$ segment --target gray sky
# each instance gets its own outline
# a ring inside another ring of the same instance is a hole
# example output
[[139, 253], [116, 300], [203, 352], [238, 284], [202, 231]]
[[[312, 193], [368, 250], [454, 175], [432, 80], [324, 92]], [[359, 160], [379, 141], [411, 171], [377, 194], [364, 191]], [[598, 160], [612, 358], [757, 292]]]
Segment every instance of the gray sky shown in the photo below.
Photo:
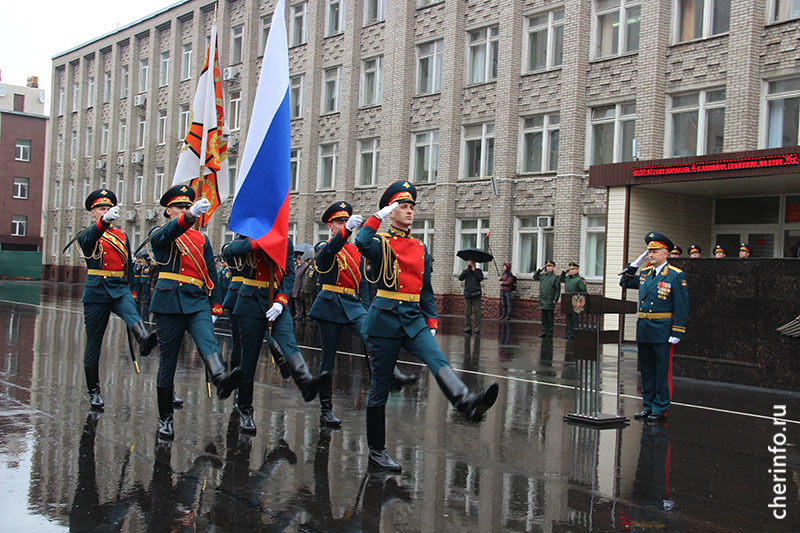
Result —
[[6, 16], [0, 17], [0, 69], [3, 83], [25, 86], [28, 76], [39, 76], [39, 87], [46, 90], [48, 104], [51, 99], [51, 84], [52, 56], [86, 42], [173, 4], [177, 0], [137, 0], [124, 2], [117, 0], [23, 0], [5, 8]]

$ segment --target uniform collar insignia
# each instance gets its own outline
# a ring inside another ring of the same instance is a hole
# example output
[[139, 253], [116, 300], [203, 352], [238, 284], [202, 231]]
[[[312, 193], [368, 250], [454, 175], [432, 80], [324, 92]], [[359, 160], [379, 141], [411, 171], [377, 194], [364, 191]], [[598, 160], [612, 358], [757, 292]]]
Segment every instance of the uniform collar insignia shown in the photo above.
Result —
[[411, 236], [411, 234], [410, 230], [408, 231], [397, 228], [393, 226], [390, 226], [388, 232], [393, 236], [402, 237], [407, 238]]

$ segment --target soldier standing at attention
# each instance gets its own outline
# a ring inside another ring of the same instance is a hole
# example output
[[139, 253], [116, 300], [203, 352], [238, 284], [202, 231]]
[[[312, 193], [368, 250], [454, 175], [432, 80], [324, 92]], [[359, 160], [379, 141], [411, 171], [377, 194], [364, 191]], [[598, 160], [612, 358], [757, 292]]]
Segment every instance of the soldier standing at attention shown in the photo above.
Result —
[[669, 255], [670, 258], [680, 258], [682, 254], [682, 250], [679, 246], [675, 245], [674, 245], [672, 249], [670, 250]]
[[700, 247], [696, 245], [693, 244], [689, 246], [688, 252], [691, 258], [698, 258], [702, 257], [702, 251]]
[[123, 319], [139, 344], [141, 356], [147, 356], [157, 343], [156, 332], [148, 332], [136, 308], [134, 293], [135, 280], [128, 236], [121, 230], [111, 224], [121, 216], [115, 194], [106, 188], [89, 193], [84, 205], [94, 219], [94, 223], [78, 237], [77, 242], [85, 259], [88, 268], [85, 286], [81, 301], [84, 307], [84, 321], [86, 329], [86, 345], [84, 353], [84, 366], [91, 409], [102, 409], [104, 405], [99, 384], [99, 360], [102, 342], [111, 311]]
[[[643, 410], [633, 416], [638, 419], [645, 419], [650, 422], [659, 422], [666, 418], [672, 395], [672, 362], [673, 348], [685, 335], [688, 316], [688, 289], [685, 273], [667, 262], [667, 251], [672, 248], [672, 243], [665, 235], [652, 231], [644, 238], [648, 249], [633, 262], [629, 264], [620, 281], [620, 286], [639, 290], [638, 318], [636, 335], [639, 365], [642, 377]], [[641, 269], [637, 276], [637, 270], [647, 257], [651, 264]]]
[[[369, 304], [369, 291], [365, 271], [365, 261], [356, 247], [348, 242], [352, 232], [362, 224], [363, 218], [359, 215], [352, 215], [352, 206], [343, 200], [330, 206], [322, 216], [332, 235], [330, 239], [317, 245], [315, 268], [321, 279], [322, 287], [307, 315], [317, 321], [322, 342], [322, 352], [319, 373], [333, 373], [340, 332], [345, 325], [361, 339], [366, 350], [367, 338], [363, 331]], [[321, 424], [335, 428], [341, 427], [341, 420], [333, 414], [331, 385], [329, 381], [327, 385], [319, 390], [321, 412], [320, 417]], [[392, 390], [400, 390], [402, 386], [416, 381], [416, 377], [403, 375], [395, 366], [392, 381]]]
[[[575, 262], [570, 262], [567, 269], [562, 272], [560, 278], [560, 283], [564, 284], [565, 293], [570, 294], [587, 292], [587, 287], [584, 278], [579, 275], [579, 265]], [[566, 313], [566, 335], [564, 338], [569, 340], [574, 339], [574, 330], [577, 317], [574, 313]]]
[[750, 257], [752, 253], [752, 249], [749, 245], [748, 243], [742, 243], [740, 244], [739, 253], [739, 258], [748, 258]]
[[560, 292], [560, 284], [559, 277], [554, 272], [555, 263], [551, 260], [548, 260], [543, 267], [536, 271], [533, 279], [540, 282], [540, 288], [538, 302], [542, 317], [542, 333], [539, 337], [546, 338], [552, 338], [554, 329], [554, 312], [555, 304], [558, 300]]
[[[389, 186], [380, 199], [380, 210], [368, 219], [356, 237], [357, 248], [371, 264], [376, 277], [368, 281], [377, 283], [378, 289], [369, 311], [364, 329], [367, 336], [371, 370], [371, 386], [367, 401], [367, 435], [370, 465], [377, 469], [398, 472], [402, 469], [387, 452], [385, 444], [385, 407], [388, 397], [393, 370], [401, 347], [420, 358], [428, 367], [447, 398], [469, 421], [481, 421], [485, 412], [496, 402], [498, 387], [495, 382], [480, 393], [471, 393], [455, 373], [433, 338], [439, 328], [431, 282], [431, 259], [424, 244], [411, 236], [410, 227], [413, 222], [416, 191], [414, 185], [407, 181], [398, 181]], [[376, 233], [385, 217], [390, 217], [391, 225], [387, 233]]]
[[178, 185], [167, 190], [159, 201], [165, 208], [165, 215], [170, 221], [163, 227], [154, 229], [151, 245], [155, 262], [159, 265], [159, 272], [151, 307], [157, 325], [160, 350], [160, 363], [157, 378], [157, 394], [159, 417], [158, 434], [164, 438], [173, 438], [173, 402], [174, 380], [178, 356], [185, 330], [190, 333], [204, 361], [207, 372], [219, 398], [227, 398], [236, 387], [240, 378], [239, 368], [228, 373], [213, 334], [213, 316], [222, 314], [212, 249], [207, 236], [191, 227], [199, 216], [208, 210], [210, 202], [203, 197], [194, 204], [195, 192], [190, 186]]
[[727, 256], [727, 251], [724, 247], [720, 245], [716, 245], [714, 249], [714, 257], [717, 258], [726, 258]]

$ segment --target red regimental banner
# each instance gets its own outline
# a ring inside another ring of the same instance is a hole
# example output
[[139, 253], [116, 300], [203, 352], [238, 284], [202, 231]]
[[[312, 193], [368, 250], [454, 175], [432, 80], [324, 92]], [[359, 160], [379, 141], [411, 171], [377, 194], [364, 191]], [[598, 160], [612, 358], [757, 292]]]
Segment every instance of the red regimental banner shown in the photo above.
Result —
[[690, 174], [721, 171], [741, 170], [798, 165], [800, 155], [796, 153], [790, 153], [759, 157], [710, 161], [668, 165], [632, 167], [632, 177], [665, 176], [679, 174]]

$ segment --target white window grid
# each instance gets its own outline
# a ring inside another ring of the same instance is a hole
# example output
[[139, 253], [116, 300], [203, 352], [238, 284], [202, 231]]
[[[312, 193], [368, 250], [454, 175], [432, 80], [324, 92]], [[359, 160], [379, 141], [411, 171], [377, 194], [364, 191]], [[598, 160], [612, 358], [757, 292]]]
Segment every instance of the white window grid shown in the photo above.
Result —
[[[67, 257], [71, 257], [72, 253], [72, 246], [71, 246], [67, 248], [67, 250], [63, 254]], [[72, 230], [72, 226], [67, 226], [66, 229], [66, 236], [69, 236], [73, 234]]]
[[59, 246], [58, 235], [59, 235], [57, 227], [53, 227], [52, 232], [52, 237], [51, 256], [55, 257], [57, 254]]
[[22, 161], [26, 162], [30, 161], [31, 155], [31, 140], [17, 139], [15, 145], [15, 161]]
[[435, 228], [434, 219], [425, 219], [423, 220], [415, 220], [414, 225], [411, 229], [413, 237], [422, 242], [426, 245], [429, 255], [433, 256], [434, 244]]
[[170, 51], [162, 51], [160, 54], [159, 82], [159, 86], [163, 87], [168, 85], [169, 77], [170, 55]]
[[493, 81], [497, 78], [499, 47], [499, 25], [493, 25], [468, 31], [468, 84], [478, 84]]
[[[587, 154], [590, 158], [589, 164], [598, 164], [633, 160], [633, 150], [632, 143], [635, 133], [636, 106], [634, 101], [604, 106], [598, 106], [590, 109], [590, 120], [591, 132], [587, 137], [590, 143], [591, 149], [587, 150]], [[611, 160], [598, 159], [598, 134], [609, 125], [613, 125], [612, 131]]]
[[538, 227], [536, 215], [514, 217], [514, 243], [512, 255], [512, 270], [522, 277], [532, 278], [535, 271], [547, 261], [553, 259], [554, 231], [552, 227]]
[[74, 179], [70, 179], [68, 182], [67, 207], [73, 207], [74, 200], [75, 186]]
[[118, 205], [124, 204], [124, 198], [125, 198], [124, 194], [125, 186], [123, 175], [121, 172], [118, 172], [116, 176], [116, 188], [115, 192], [118, 201]]
[[19, 215], [12, 215], [12, 223], [11, 236], [26, 236], [27, 230], [27, 216]]
[[189, 130], [190, 108], [188, 104], [181, 104], [179, 110], [180, 134], [179, 139], [184, 140]]
[[103, 99], [103, 103], [107, 103], [110, 102], [111, 96], [111, 72], [104, 72]]
[[120, 85], [120, 98], [126, 98], [128, 94], [129, 84], [129, 70], [127, 65], [123, 65], [121, 68]]
[[261, 17], [261, 28], [259, 48], [258, 55], [259, 57], [263, 56], [271, 27], [273, 15], [274, 14], [270, 13]]
[[326, 0], [325, 17], [325, 29], [324, 36], [327, 37], [342, 33], [344, 28], [344, 17], [345, 5], [344, 0]]
[[143, 197], [143, 187], [144, 177], [141, 175], [136, 175], [134, 182], [134, 190], [133, 201], [136, 205], [142, 203]]
[[142, 115], [138, 117], [137, 128], [137, 148], [141, 149], [145, 147], [146, 139], [146, 117]]
[[21, 177], [14, 177], [13, 186], [13, 199], [27, 199], [29, 190], [29, 178]]
[[673, 5], [673, 26], [674, 30], [673, 41], [677, 43], [706, 38], [728, 32], [730, 20], [730, 0], [674, 0]]
[[101, 140], [100, 151], [101, 155], [105, 155], [108, 153], [109, 133], [109, 127], [108, 123], [103, 123], [101, 129]]
[[59, 207], [60, 209], [60, 203], [61, 185], [60, 181], [56, 180], [54, 184], [54, 194], [53, 196], [54, 200], [54, 204], [58, 210]]
[[229, 197], [232, 198], [234, 197], [236, 190], [236, 185], [238, 174], [238, 158], [234, 156], [229, 156], [228, 161], [228, 183]]
[[385, 0], [363, 0], [363, 26], [368, 26], [368, 25], [383, 21], [385, 16]]
[[796, 18], [800, 18], [800, 0], [769, 0], [768, 3], [769, 22], [780, 22]]
[[586, 280], [591, 281], [602, 281], [605, 265], [605, 252], [606, 214], [601, 215], [584, 215], [582, 218], [581, 236], [580, 271]]
[[492, 176], [493, 170], [495, 125], [492, 121], [487, 123], [464, 126], [463, 131], [462, 151], [464, 155], [460, 175], [464, 178], [470, 178]]
[[381, 105], [382, 100], [383, 62], [383, 56], [376, 56], [362, 61], [361, 92], [361, 106]]
[[288, 232], [288, 236], [292, 241], [292, 242], [296, 244], [298, 242], [297, 237], [297, 222], [291, 222], [289, 223]]
[[339, 100], [340, 78], [341, 67], [338, 66], [324, 70], [324, 87], [322, 93], [322, 113], [330, 113], [339, 111]]
[[768, 81], [764, 83], [765, 103], [763, 107], [762, 146], [769, 148], [775, 148], [800, 144], [800, 77], [795, 77]]
[[440, 133], [437, 129], [428, 131], [412, 133], [411, 152], [411, 169], [412, 175], [410, 181], [418, 183], [436, 182], [438, 175], [438, 157]]
[[521, 118], [522, 122], [519, 161], [519, 173], [557, 172], [558, 160], [558, 151], [560, 135], [560, 113], [551, 113]]
[[77, 131], [73, 130], [71, 133], [70, 152], [70, 160], [74, 161], [76, 159], [77, 153], [78, 144]]
[[64, 112], [64, 101], [65, 91], [63, 86], [59, 88], [58, 105], [58, 116], [62, 116]]
[[[453, 274], [458, 274], [463, 271], [467, 262], [455, 255], [459, 249], [471, 247], [480, 248], [484, 248], [484, 243], [487, 235], [490, 231], [490, 220], [487, 218], [456, 218], [457, 232], [457, 238], [455, 244], [453, 270]], [[484, 270], [486, 270], [487, 263], [482, 263], [475, 265]]]
[[441, 3], [445, 0], [417, 0], [417, 7], [419, 8], [431, 6], [440, 3]]
[[563, 62], [564, 20], [564, 9], [557, 9], [545, 12], [532, 14], [525, 18], [526, 32], [526, 51], [523, 55], [523, 73], [529, 73], [552, 69], [560, 67]]
[[239, 24], [231, 28], [230, 55], [230, 64], [233, 65], [238, 64], [242, 62], [243, 48], [243, 24]]
[[120, 119], [119, 124], [118, 149], [119, 152], [124, 152], [126, 147], [127, 141], [127, 119]]
[[87, 82], [87, 108], [91, 108], [94, 106], [95, 98], [95, 79], [93, 76], [89, 76]]
[[159, 110], [158, 118], [157, 137], [157, 144], [162, 145], [166, 144], [167, 122], [167, 112], [164, 108], [163, 110]]
[[[708, 138], [709, 126], [712, 122], [711, 113], [721, 110], [723, 115], [720, 133], [724, 130], [724, 113], [726, 101], [724, 88], [715, 88], [698, 91], [673, 95], [670, 99], [670, 120], [668, 124], [668, 157], [680, 157], [711, 154], [722, 152], [722, 145], [716, 146], [709, 146]], [[694, 115], [696, 134], [696, 139], [686, 139], [689, 145], [694, 145], [695, 151], [680, 150], [676, 137], [687, 132], [687, 128], [676, 124], [678, 119]]]
[[191, 78], [192, 68], [192, 43], [187, 43], [182, 45], [181, 70], [181, 80], [188, 80]]
[[231, 131], [238, 131], [240, 128], [241, 91], [235, 91], [230, 93], [229, 110], [228, 114]]
[[291, 6], [291, 21], [289, 31], [289, 40], [290, 46], [298, 46], [306, 43], [307, 23], [308, 2], [306, 1]]
[[92, 152], [93, 144], [93, 127], [86, 127], [86, 140], [85, 153], [85, 157], [90, 157]]
[[290, 153], [290, 191], [296, 191], [298, 190], [300, 174], [300, 167], [302, 159], [302, 149], [298, 148], [293, 148]]
[[356, 163], [356, 186], [371, 186], [377, 184], [377, 176], [379, 171], [380, 149], [380, 138], [371, 138], [358, 141], [358, 146], [359, 154]]
[[87, 198], [90, 192], [90, 179], [89, 177], [85, 177], [83, 181], [83, 193], [82, 198]]
[[72, 105], [72, 112], [77, 112], [79, 104], [79, 84], [76, 80], [73, 84]]
[[443, 59], [444, 39], [437, 39], [437, 40], [417, 45], [417, 95], [422, 95], [438, 93], [441, 91], [443, 64]]
[[315, 222], [314, 244], [324, 241], [328, 240], [330, 236], [330, 231], [325, 223], [319, 222]]
[[154, 202], [158, 202], [163, 194], [164, 190], [164, 167], [156, 167], [155, 171], [154, 188]]
[[320, 190], [334, 189], [336, 184], [336, 179], [338, 160], [338, 143], [330, 143], [328, 144], [319, 144], [319, 151], [318, 176], [317, 189]]
[[290, 115], [292, 119], [302, 118], [303, 112], [304, 84], [305, 75], [298, 75], [290, 78]]
[[592, 5], [594, 13], [592, 20], [593, 27], [592, 38], [592, 57], [596, 59], [616, 56], [637, 51], [639, 47], [639, 38], [641, 14], [641, 0], [595, 0]]
[[56, 161], [60, 163], [63, 159], [64, 149], [64, 141], [63, 134], [59, 133], [57, 137]]
[[149, 59], [140, 59], [139, 67], [138, 92], [143, 93], [148, 90], [148, 83], [149, 63]]

